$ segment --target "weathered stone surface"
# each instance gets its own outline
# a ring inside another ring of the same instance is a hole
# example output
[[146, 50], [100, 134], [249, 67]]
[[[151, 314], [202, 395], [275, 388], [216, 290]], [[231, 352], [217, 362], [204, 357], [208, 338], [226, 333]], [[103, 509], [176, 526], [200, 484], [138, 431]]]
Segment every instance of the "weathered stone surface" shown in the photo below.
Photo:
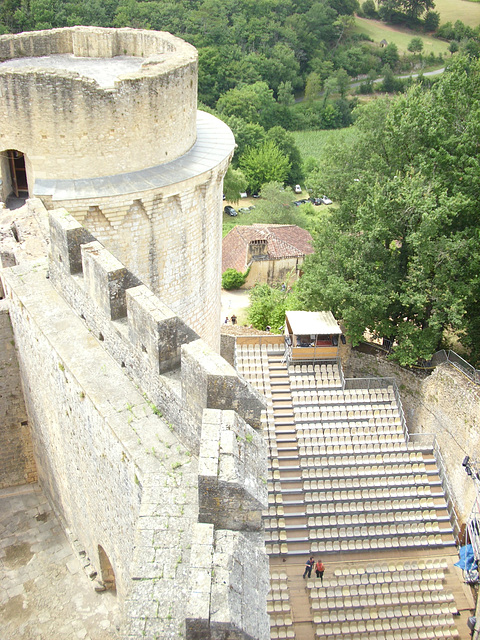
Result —
[[8, 311], [7, 302], [0, 300], [0, 488], [27, 483], [36, 482], [37, 478], [36, 466], [34, 461], [32, 441], [20, 380], [20, 373], [13, 332]]
[[221, 411], [205, 409], [203, 416], [201, 443], [199, 458], [199, 521], [213, 523], [218, 529], [247, 530], [262, 530], [261, 511], [268, 505], [267, 494], [267, 480], [266, 449], [262, 435], [258, 433], [233, 411]]

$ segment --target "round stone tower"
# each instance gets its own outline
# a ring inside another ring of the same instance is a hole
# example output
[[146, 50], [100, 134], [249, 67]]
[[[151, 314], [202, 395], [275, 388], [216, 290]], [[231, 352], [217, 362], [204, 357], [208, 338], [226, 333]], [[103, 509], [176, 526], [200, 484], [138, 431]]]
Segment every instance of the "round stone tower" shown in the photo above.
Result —
[[213, 347], [219, 349], [220, 307], [221, 225], [223, 178], [235, 146], [230, 128], [213, 116], [197, 111], [197, 53], [194, 47], [167, 33], [129, 29], [70, 28], [0, 36], [0, 138], [1, 200], [11, 195], [40, 197], [48, 208], [64, 207]]

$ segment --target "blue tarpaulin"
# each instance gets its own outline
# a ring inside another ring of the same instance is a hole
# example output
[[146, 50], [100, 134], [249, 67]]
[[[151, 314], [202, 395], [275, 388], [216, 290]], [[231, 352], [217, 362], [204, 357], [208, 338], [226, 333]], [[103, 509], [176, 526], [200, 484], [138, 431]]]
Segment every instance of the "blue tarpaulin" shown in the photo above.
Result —
[[471, 544], [463, 546], [459, 549], [459, 553], [460, 559], [455, 565], [465, 571], [470, 571], [477, 568], [477, 563], [473, 552], [473, 548]]

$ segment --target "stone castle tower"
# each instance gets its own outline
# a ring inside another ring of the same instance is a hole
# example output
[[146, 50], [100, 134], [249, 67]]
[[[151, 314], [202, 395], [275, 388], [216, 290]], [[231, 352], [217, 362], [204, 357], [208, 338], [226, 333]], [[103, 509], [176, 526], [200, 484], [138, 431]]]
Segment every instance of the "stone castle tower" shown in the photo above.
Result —
[[64, 207], [87, 229], [215, 349], [219, 348], [222, 183], [235, 145], [229, 127], [211, 115], [197, 111], [197, 52], [192, 46], [167, 33], [129, 29], [73, 28], [0, 36], [0, 110], [1, 200], [10, 194], [38, 196], [48, 208]]

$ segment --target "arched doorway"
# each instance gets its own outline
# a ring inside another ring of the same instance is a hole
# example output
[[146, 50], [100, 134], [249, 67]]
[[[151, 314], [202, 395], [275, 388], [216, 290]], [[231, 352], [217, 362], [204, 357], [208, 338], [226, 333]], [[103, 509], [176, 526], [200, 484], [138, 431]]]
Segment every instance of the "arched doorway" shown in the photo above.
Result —
[[2, 200], [6, 202], [9, 197], [15, 199], [24, 199], [28, 198], [29, 193], [26, 166], [26, 159], [24, 153], [18, 150], [13, 149], [9, 149], [2, 152], [1, 156]]
[[98, 554], [100, 563], [101, 577], [102, 581], [104, 585], [107, 590], [116, 591], [116, 587], [115, 574], [113, 568], [109, 559], [103, 548], [98, 544]]

